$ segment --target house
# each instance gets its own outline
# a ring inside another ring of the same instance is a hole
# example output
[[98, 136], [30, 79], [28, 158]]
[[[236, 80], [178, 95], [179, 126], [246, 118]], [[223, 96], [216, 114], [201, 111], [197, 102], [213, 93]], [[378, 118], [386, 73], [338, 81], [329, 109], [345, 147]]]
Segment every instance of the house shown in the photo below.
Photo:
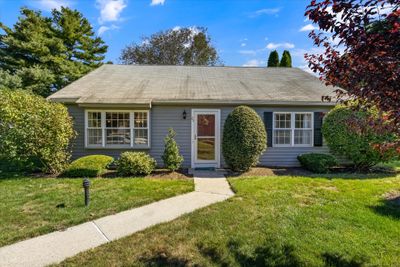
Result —
[[326, 86], [317, 78], [297, 68], [216, 67], [194, 66], [150, 66], [128, 65], [104, 65], [48, 97], [52, 101], [64, 103], [70, 112], [78, 135], [73, 145], [73, 158], [91, 154], [106, 154], [117, 158], [121, 152], [129, 150], [146, 151], [162, 165], [161, 156], [164, 149], [164, 138], [171, 126], [176, 132], [176, 139], [184, 159], [184, 167], [224, 167], [224, 161], [221, 149], [221, 139], [225, 120], [234, 107], [241, 105], [247, 105], [253, 108], [266, 123], [268, 150], [260, 157], [260, 165], [269, 166], [298, 166], [297, 155], [308, 152], [328, 153], [328, 149], [323, 143], [321, 133], [322, 115], [333, 107], [336, 103], [322, 101], [322, 96], [333, 95], [334, 88]]

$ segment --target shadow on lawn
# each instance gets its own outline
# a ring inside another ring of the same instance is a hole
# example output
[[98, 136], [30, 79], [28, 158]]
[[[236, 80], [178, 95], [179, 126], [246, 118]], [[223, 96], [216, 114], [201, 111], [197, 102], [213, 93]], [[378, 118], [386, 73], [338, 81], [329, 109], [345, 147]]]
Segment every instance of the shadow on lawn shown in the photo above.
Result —
[[311, 178], [315, 178], [338, 179], [374, 179], [396, 177], [397, 174], [400, 174], [400, 172], [394, 170], [379, 168], [381, 169], [374, 169], [369, 172], [357, 172], [350, 168], [336, 169], [330, 172], [331, 173], [321, 174], [313, 173], [309, 171], [305, 170], [301, 168], [285, 168], [281, 169], [273, 169], [273, 173], [277, 176], [299, 176]]
[[396, 177], [400, 172], [392, 169], [386, 168], [378, 168], [374, 169], [370, 172], [365, 172], [363, 173], [357, 172], [350, 168], [338, 168], [329, 173], [325, 174], [321, 174], [313, 173], [309, 171], [299, 167], [277, 168], [255, 167], [250, 170], [246, 172], [229, 172], [227, 176], [230, 177], [244, 177], [267, 176], [287, 176], [300, 177], [315, 178], [338, 179], [375, 179]]
[[169, 266], [184, 267], [189, 266], [190, 261], [186, 259], [177, 257], [175, 257], [166, 252], [158, 252], [154, 255], [152, 255], [148, 257], [142, 257], [139, 259], [141, 263], [145, 266], [151, 267], [162, 266]]
[[19, 172], [5, 172], [0, 170], [0, 180], [4, 180], [21, 179], [26, 178], [27, 176], [26, 174]]
[[[235, 266], [241, 266], [245, 267], [250, 266], [260, 267], [267, 266], [291, 267], [306, 266], [298, 257], [295, 252], [295, 248], [291, 245], [279, 244], [274, 241], [269, 239], [260, 246], [251, 251], [246, 250], [246, 247], [242, 246], [237, 242], [231, 240], [227, 244], [226, 249], [219, 244], [209, 244], [199, 243], [197, 246], [200, 253], [206, 258], [211, 261], [213, 265], [224, 267]], [[176, 266], [180, 267], [193, 266], [200, 266], [189, 259], [173, 256], [167, 251], [159, 251], [150, 255], [144, 256], [139, 259], [144, 266], [154, 267], [159, 266]], [[323, 266], [328, 267], [361, 267], [367, 264], [366, 258], [358, 257], [348, 258], [337, 253], [325, 253], [321, 255]]]
[[227, 246], [229, 251], [233, 256], [234, 262], [229, 258], [224, 256], [221, 250], [216, 246], [207, 246], [203, 244], [197, 245], [201, 254], [211, 260], [215, 264], [219, 266], [226, 267], [234, 265], [245, 266], [279, 266], [283, 267], [288, 266], [302, 266], [298, 258], [294, 253], [294, 246], [286, 245], [281, 246], [269, 240], [259, 247], [256, 247], [252, 253], [246, 253], [241, 250], [239, 243], [232, 241], [228, 242]]
[[[200, 253], [211, 261], [215, 265], [224, 267], [233, 266], [271, 266], [288, 267], [307, 266], [298, 257], [295, 252], [295, 248], [291, 245], [282, 245], [277, 243], [272, 240], [267, 240], [262, 245], [257, 247], [251, 252], [244, 252], [243, 248], [237, 242], [231, 241], [228, 242], [227, 246], [229, 253], [233, 255], [233, 261], [229, 255], [224, 255], [223, 249], [217, 245], [209, 245], [199, 244], [198, 246]], [[365, 258], [360, 258], [354, 257], [349, 259], [342, 255], [335, 253], [325, 253], [321, 255], [323, 262], [323, 266], [330, 267], [360, 267], [364, 266], [368, 263]]]
[[347, 259], [343, 256], [338, 254], [330, 253], [324, 253], [322, 256], [324, 260], [325, 265], [323, 266], [330, 267], [361, 267], [366, 265], [366, 259], [362, 258], [355, 258]]
[[381, 205], [373, 206], [370, 207], [373, 211], [381, 215], [393, 218], [399, 220], [400, 220], [400, 195], [399, 197], [391, 199], [385, 199], [381, 201]]

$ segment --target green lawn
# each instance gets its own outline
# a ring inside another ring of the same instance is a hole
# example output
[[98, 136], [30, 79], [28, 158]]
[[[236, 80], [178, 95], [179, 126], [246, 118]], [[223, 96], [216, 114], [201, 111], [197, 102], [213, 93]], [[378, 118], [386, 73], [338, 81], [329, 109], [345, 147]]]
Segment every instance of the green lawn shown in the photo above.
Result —
[[159, 225], [133, 235], [80, 254], [61, 263], [66, 266], [97, 266], [101, 265], [114, 266], [364, 266], [397, 266], [400, 261], [400, 205], [385, 199], [388, 195], [395, 196], [400, 193], [400, 176], [373, 178], [369, 176], [359, 179], [359, 175], [340, 175], [348, 178], [335, 178], [331, 175], [324, 177], [290, 177], [286, 176], [239, 178], [230, 178], [229, 180], [236, 194], [233, 198], [184, 216], [172, 222]]
[[[84, 205], [83, 196], [82, 179], [52, 178], [32, 178], [9, 175], [3, 173], [0, 178], [0, 247], [20, 240], [61, 229], [90, 220], [131, 208], [141, 206], [162, 199], [188, 192], [193, 190], [193, 179], [156, 179], [134, 178], [114, 178], [110, 179], [102, 178], [91, 179], [91, 204], [87, 209]], [[66, 207], [56, 207], [60, 205]]]

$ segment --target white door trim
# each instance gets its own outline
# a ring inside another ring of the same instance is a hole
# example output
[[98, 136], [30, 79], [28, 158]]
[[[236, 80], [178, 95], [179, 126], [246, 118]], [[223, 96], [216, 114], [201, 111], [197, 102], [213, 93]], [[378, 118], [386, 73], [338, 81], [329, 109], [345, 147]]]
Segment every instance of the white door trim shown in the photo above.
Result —
[[[207, 167], [211, 167], [220, 168], [220, 139], [221, 141], [220, 134], [220, 121], [221, 113], [220, 109], [192, 109], [191, 112], [191, 168]], [[215, 114], [215, 152], [216, 158], [215, 156], [215, 161], [207, 161], [199, 162], [196, 158], [197, 148], [196, 150], [197, 145], [196, 130], [197, 126], [195, 116], [198, 114]]]

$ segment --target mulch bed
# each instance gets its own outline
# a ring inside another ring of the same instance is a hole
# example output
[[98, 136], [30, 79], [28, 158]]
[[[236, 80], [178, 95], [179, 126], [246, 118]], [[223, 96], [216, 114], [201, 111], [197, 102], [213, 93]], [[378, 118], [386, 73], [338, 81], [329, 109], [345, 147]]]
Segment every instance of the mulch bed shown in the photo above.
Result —
[[[192, 175], [189, 175], [187, 169], [180, 170], [172, 172], [166, 169], [155, 169], [152, 174], [145, 176], [141, 176], [148, 179], [161, 179], [159, 178], [166, 179], [185, 179], [192, 178]], [[111, 178], [122, 177], [114, 170], [109, 170], [109, 171], [101, 176], [101, 177], [106, 178]]]
[[[228, 177], [235, 177], [268, 176], [313, 176], [318, 175], [300, 167], [277, 168], [259, 167], [252, 167], [249, 171], [243, 172], [234, 172], [230, 170], [226, 171]], [[360, 172], [350, 166], [342, 166], [340, 167], [335, 167], [330, 169], [330, 174], [350, 174], [354, 173], [363, 174], [393, 174], [400, 173], [400, 171], [393, 170], [389, 168], [383, 167], [374, 167], [369, 170]]]
[[172, 179], [170, 178], [177, 179], [183, 179], [192, 178], [193, 176], [189, 174], [187, 169], [180, 170], [172, 172], [168, 170], [164, 169], [156, 169], [153, 173], [145, 177], [148, 178], [165, 178]]
[[230, 177], [241, 177], [260, 176], [300, 176], [309, 175], [313, 173], [301, 168], [276, 168], [258, 167], [254, 167], [249, 170], [250, 171], [242, 172], [235, 172], [228, 170], [227, 176]]

